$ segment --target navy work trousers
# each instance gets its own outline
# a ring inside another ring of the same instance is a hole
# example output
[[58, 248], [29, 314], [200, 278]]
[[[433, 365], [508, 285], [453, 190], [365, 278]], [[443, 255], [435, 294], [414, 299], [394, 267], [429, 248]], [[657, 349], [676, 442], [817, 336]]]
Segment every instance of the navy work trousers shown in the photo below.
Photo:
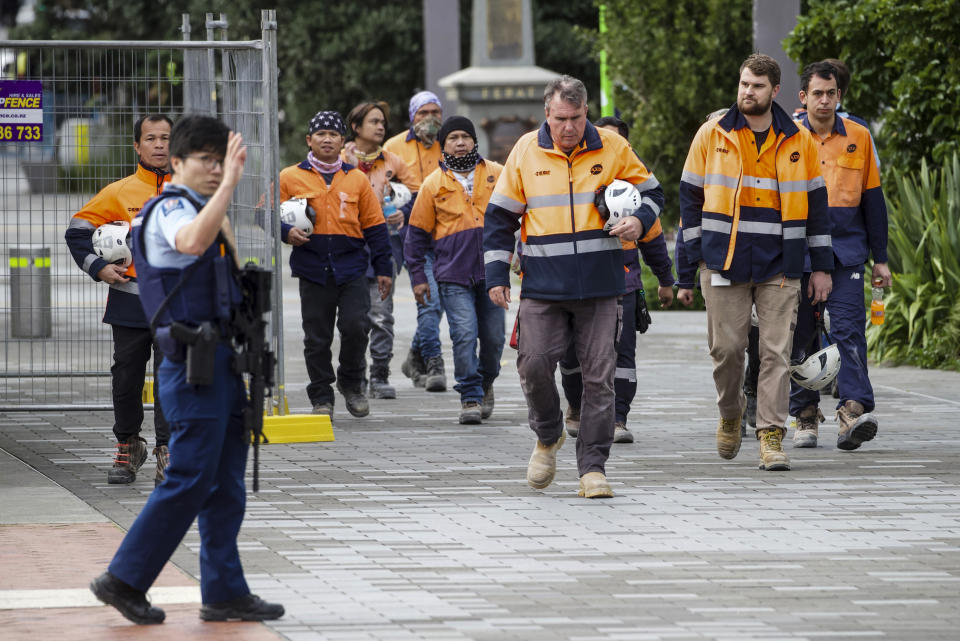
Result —
[[[840, 350], [841, 364], [837, 380], [839, 395], [838, 409], [846, 400], [853, 400], [863, 404], [865, 412], [872, 412], [875, 406], [874, 394], [868, 375], [867, 347], [865, 338], [866, 308], [864, 293], [864, 265], [838, 267], [832, 273], [833, 288], [826, 304], [830, 319], [830, 337]], [[802, 295], [794, 337], [792, 358], [796, 358], [805, 349], [816, 326], [815, 310], [806, 294], [810, 273], [804, 273], [801, 289]], [[790, 414], [795, 416], [806, 407], [819, 404], [820, 392], [806, 389], [791, 381]]]
[[159, 369], [159, 391], [171, 426], [170, 461], [164, 482], [154, 489], [109, 565], [109, 572], [137, 590], [147, 591], [179, 544], [196, 517], [200, 535], [200, 566], [202, 602], [219, 603], [249, 594], [238, 552], [237, 539], [244, 513], [246, 497], [244, 475], [249, 444], [244, 438], [242, 413], [246, 400], [242, 378], [232, 371], [232, 350], [223, 343], [216, 348], [214, 384], [204, 386], [187, 384], [185, 363], [165, 359]]

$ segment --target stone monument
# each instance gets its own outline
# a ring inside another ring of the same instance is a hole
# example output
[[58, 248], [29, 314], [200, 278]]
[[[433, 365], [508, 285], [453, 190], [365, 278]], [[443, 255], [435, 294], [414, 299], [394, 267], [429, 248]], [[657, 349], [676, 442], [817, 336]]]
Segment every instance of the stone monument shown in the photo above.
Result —
[[532, 14], [530, 0], [474, 0], [472, 18], [471, 66], [439, 79], [438, 85], [446, 90], [447, 97], [459, 101], [459, 113], [469, 118], [477, 125], [478, 144], [483, 155], [499, 162], [504, 161], [518, 138], [523, 134], [538, 127], [543, 118], [543, 89], [548, 82], [561, 75], [535, 65]]

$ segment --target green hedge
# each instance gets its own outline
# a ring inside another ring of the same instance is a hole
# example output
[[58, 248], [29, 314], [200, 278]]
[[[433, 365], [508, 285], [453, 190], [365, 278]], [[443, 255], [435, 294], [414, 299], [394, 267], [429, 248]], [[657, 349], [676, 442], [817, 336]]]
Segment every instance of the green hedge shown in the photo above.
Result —
[[889, 265], [893, 274], [892, 288], [886, 297], [885, 324], [868, 328], [867, 336], [870, 356], [877, 360], [916, 365], [921, 367], [960, 370], [960, 157], [955, 153], [937, 170], [931, 170], [924, 161], [919, 172], [896, 176], [897, 195], [889, 201]]

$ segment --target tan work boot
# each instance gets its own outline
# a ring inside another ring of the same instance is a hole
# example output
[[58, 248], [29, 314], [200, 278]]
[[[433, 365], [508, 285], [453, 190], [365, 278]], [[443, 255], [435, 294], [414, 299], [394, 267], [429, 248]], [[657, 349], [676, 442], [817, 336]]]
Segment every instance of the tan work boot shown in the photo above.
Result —
[[634, 442], [634, 436], [627, 428], [625, 422], [614, 422], [614, 436], [613, 443], [630, 443]]
[[566, 438], [566, 433], [561, 431], [560, 438], [554, 443], [550, 445], [544, 445], [538, 438], [528, 464], [527, 475], [528, 484], [535, 489], [544, 489], [552, 483], [556, 470], [556, 456]]
[[758, 469], [769, 471], [781, 471], [790, 470], [790, 461], [782, 449], [782, 440], [786, 430], [783, 428], [767, 428], [758, 431], [757, 435], [760, 442], [760, 448], [761, 462]]
[[580, 477], [578, 496], [589, 498], [612, 498], [614, 495], [608, 483], [604, 474], [600, 472], [589, 472]]
[[721, 418], [719, 421], [716, 436], [718, 454], [725, 459], [732, 459], [736, 457], [739, 451], [741, 444], [741, 419], [739, 416], [732, 419], [727, 419]]
[[839, 424], [837, 447], [844, 450], [853, 450], [858, 448], [863, 442], [871, 440], [875, 437], [878, 429], [877, 419], [871, 413], [864, 413], [864, 408], [862, 404], [853, 400], [847, 400], [837, 411], [837, 420]]
[[796, 417], [796, 429], [793, 436], [793, 443], [795, 448], [817, 448], [818, 424], [824, 421], [824, 417], [817, 406], [811, 405], [800, 411]]

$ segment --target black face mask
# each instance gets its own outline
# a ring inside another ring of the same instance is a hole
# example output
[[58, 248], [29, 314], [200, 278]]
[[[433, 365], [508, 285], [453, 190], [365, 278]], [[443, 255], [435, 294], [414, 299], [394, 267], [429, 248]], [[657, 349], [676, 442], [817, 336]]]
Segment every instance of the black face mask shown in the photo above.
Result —
[[458, 157], [442, 152], [443, 161], [445, 165], [454, 171], [463, 172], [468, 172], [474, 169], [480, 158], [478, 150], [475, 146], [474, 149], [463, 156]]

